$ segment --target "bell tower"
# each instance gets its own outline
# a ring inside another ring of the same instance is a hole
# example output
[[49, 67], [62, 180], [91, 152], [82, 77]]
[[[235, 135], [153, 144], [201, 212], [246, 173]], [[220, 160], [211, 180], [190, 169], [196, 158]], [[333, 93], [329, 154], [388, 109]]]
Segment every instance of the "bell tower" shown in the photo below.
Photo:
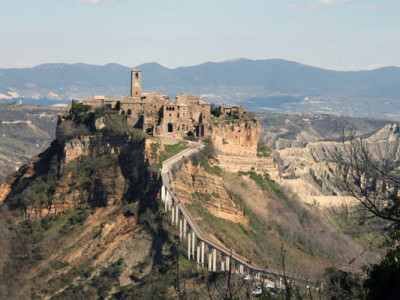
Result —
[[139, 69], [135, 69], [131, 70], [131, 97], [141, 97], [141, 75], [142, 77], [141, 70]]

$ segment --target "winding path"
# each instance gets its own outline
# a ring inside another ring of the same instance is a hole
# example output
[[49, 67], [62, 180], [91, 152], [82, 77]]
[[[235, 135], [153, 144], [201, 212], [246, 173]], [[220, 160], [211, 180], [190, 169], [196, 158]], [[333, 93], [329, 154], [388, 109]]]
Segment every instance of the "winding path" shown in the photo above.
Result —
[[[247, 259], [231, 250], [216, 243], [204, 235], [190, 213], [174, 191], [172, 185], [171, 170], [174, 165], [189, 156], [202, 150], [205, 146], [199, 143], [190, 142], [191, 147], [179, 153], [163, 162], [163, 166], [161, 171], [162, 183], [161, 198], [164, 203], [165, 210], [172, 212], [171, 218], [172, 222], [175, 226], [179, 226], [181, 240], [186, 238], [188, 243], [188, 259], [195, 259], [196, 253], [198, 266], [204, 267], [204, 252], [205, 244], [208, 248], [208, 267], [209, 271], [216, 271], [217, 259], [217, 251], [219, 252], [221, 267], [221, 271], [227, 271], [232, 270], [231, 265], [233, 264], [236, 272], [245, 274], [244, 268], [248, 269], [253, 276], [259, 279], [261, 275], [268, 275], [275, 278], [283, 278], [284, 275], [274, 270], [269, 270], [253, 264]], [[291, 276], [286, 275], [286, 279], [303, 284], [313, 284], [312, 282]]]

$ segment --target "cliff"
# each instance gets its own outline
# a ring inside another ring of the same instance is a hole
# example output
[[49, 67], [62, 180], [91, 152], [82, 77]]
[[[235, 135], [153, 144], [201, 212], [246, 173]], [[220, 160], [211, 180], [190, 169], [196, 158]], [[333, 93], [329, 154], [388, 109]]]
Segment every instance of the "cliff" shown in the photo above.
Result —
[[[104, 130], [93, 127], [91, 122], [81, 126], [87, 115], [83, 115], [80, 119], [63, 118], [58, 125], [57, 139], [53, 141], [50, 147], [19, 169], [6, 184], [1, 185], [0, 222], [0, 238], [2, 242], [0, 248], [0, 298], [15, 299], [40, 298], [47, 299], [70, 299], [84, 296], [90, 299], [104, 298], [109, 295], [121, 293], [136, 298], [147, 293], [151, 295], [166, 292], [172, 285], [169, 281], [177, 253], [174, 243], [175, 236], [168, 233], [168, 225], [158, 207], [158, 197], [160, 182], [156, 164], [186, 146], [168, 139], [147, 137], [133, 128], [122, 129], [113, 127], [106, 120]], [[151, 287], [146, 284], [147, 280], [159, 282]]]
[[210, 138], [213, 144], [217, 151], [224, 153], [251, 154], [257, 154], [257, 147], [259, 140], [259, 136], [261, 128], [259, 124], [256, 122], [248, 120], [249, 121], [241, 121], [235, 120], [231, 122], [227, 121], [223, 124], [217, 123], [210, 127]]
[[[344, 196], [342, 191], [338, 190], [335, 183], [335, 165], [329, 162], [335, 154], [339, 154], [342, 150], [342, 146], [341, 142], [335, 141], [316, 141], [314, 142], [309, 142], [304, 146], [294, 146], [282, 149], [278, 149], [274, 152], [276, 160], [280, 162], [280, 169], [281, 185], [291, 190], [295, 193], [304, 201], [311, 204], [330, 207], [330, 206], [355, 205], [359, 202], [350, 197]], [[363, 139], [365, 144], [373, 156], [379, 160], [389, 160], [398, 163], [400, 156], [400, 132], [397, 124], [388, 124]]]

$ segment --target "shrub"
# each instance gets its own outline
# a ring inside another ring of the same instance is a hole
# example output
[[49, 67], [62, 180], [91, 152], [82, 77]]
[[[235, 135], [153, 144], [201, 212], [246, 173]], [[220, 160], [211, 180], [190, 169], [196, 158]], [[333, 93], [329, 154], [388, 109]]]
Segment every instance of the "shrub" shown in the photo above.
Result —
[[269, 157], [271, 155], [272, 151], [267, 145], [262, 143], [258, 143], [257, 146], [257, 156], [260, 157]]

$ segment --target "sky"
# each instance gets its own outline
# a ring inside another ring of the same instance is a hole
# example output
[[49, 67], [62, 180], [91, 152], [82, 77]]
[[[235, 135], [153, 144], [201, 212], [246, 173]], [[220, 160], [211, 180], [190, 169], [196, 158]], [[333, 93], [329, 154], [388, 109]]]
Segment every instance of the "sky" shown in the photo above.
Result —
[[239, 58], [260, 59], [280, 58], [323, 68], [338, 70], [349, 70], [372, 69], [389, 65], [400, 66], [400, 0], [394, 0], [178, 0], [0, 0], [0, 68], [24, 68], [46, 63], [83, 63], [103, 65], [109, 63], [117, 63], [132, 67], [148, 62], [157, 62], [169, 68], [194, 65], [210, 61], [216, 62]]

